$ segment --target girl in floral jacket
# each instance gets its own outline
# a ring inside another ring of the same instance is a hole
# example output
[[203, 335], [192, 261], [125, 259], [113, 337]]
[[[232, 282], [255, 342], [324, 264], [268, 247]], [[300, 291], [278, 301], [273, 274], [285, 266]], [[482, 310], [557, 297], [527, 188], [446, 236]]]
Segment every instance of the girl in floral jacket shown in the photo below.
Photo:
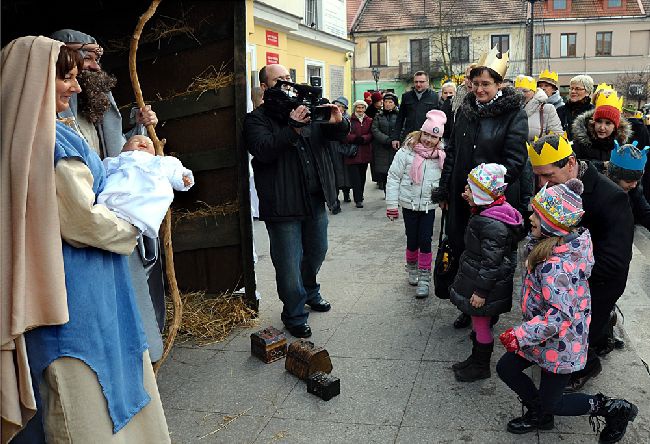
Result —
[[[496, 365], [499, 376], [518, 396], [528, 411], [522, 416], [511, 420], [506, 427], [509, 432], [517, 434], [532, 432], [538, 429], [549, 430], [554, 427], [554, 415], [567, 416], [591, 415], [605, 418], [606, 424], [600, 435], [600, 442], [613, 443], [622, 439], [629, 421], [634, 421], [638, 411], [635, 405], [621, 399], [610, 399], [601, 394], [563, 393], [572, 373], [585, 367], [588, 345], [588, 332], [591, 315], [591, 300], [588, 281], [594, 262], [590, 232], [582, 228], [575, 228], [584, 213], [580, 195], [584, 188], [579, 179], [570, 179], [567, 183], [541, 189], [532, 201], [533, 213], [530, 218], [532, 227], [527, 248], [526, 270], [521, 301], [524, 322], [502, 334], [500, 338], [507, 351]], [[524, 370], [535, 364], [541, 367], [541, 382], [538, 390]]]

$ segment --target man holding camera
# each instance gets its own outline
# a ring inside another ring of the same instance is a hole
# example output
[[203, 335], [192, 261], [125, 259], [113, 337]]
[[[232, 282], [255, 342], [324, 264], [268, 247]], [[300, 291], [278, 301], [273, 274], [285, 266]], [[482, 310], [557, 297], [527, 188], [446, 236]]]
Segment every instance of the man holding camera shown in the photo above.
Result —
[[321, 296], [316, 278], [327, 251], [327, 228], [328, 224], [325, 202], [331, 207], [335, 204], [337, 195], [332, 164], [328, 151], [328, 141], [343, 140], [349, 131], [349, 124], [335, 105], [322, 105], [331, 108], [330, 120], [313, 124], [309, 107], [292, 100], [291, 88], [277, 85], [278, 81], [291, 81], [288, 70], [282, 65], [276, 64], [263, 67], [258, 74], [264, 93], [264, 104], [246, 116], [244, 123], [244, 139], [251, 155], [259, 201], [260, 220], [264, 221], [269, 235], [271, 257], [276, 273], [276, 282], [279, 298], [283, 302], [282, 321], [293, 336], [301, 338], [311, 337], [306, 304], [314, 311], [327, 312], [332, 306]]

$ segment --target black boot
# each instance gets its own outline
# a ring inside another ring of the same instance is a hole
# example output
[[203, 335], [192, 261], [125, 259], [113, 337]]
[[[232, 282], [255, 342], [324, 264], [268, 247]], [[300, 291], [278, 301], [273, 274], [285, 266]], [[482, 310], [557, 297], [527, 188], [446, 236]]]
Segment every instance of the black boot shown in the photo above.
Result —
[[507, 429], [510, 433], [517, 434], [523, 434], [536, 431], [537, 430], [550, 430], [554, 428], [554, 415], [542, 413], [539, 401], [538, 399], [529, 404], [524, 402], [523, 406], [528, 410], [520, 417], [515, 418], [508, 422]]
[[466, 360], [458, 362], [452, 365], [452, 369], [455, 371], [460, 370], [469, 366], [474, 360], [477, 345], [476, 334], [473, 330], [470, 334], [470, 338], [472, 342], [472, 350], [470, 356]]
[[494, 342], [487, 344], [482, 344], [477, 342], [474, 358], [468, 366], [454, 371], [456, 379], [461, 382], [473, 382], [478, 380], [491, 378], [490, 361], [494, 346]]
[[599, 358], [595, 358], [587, 361], [585, 368], [572, 374], [568, 384], [564, 391], [568, 393], [572, 393], [580, 391], [586, 382], [600, 374], [602, 370], [602, 365]]
[[457, 318], [455, 320], [453, 324], [454, 328], [459, 329], [468, 327], [471, 323], [471, 317], [461, 312]]
[[337, 199], [332, 207], [331, 212], [334, 215], [338, 214], [342, 211], [340, 203], [341, 202]]
[[350, 194], [350, 190], [348, 189], [343, 189], [344, 201], [344, 202], [348, 203], [351, 202]]
[[624, 437], [628, 423], [634, 421], [638, 413], [637, 406], [623, 399], [610, 399], [600, 393], [595, 396], [592, 405], [592, 409], [590, 419], [590, 423], [596, 432], [600, 426], [600, 421], [597, 417], [603, 417], [606, 424], [599, 436], [599, 442], [604, 443], [615, 443], [619, 441]]

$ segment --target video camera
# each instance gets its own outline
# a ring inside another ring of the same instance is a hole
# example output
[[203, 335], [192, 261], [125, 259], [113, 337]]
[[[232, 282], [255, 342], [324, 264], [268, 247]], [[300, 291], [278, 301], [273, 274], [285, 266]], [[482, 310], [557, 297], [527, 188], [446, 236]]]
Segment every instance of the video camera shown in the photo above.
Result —
[[307, 107], [312, 122], [319, 123], [325, 123], [329, 121], [331, 116], [331, 107], [321, 105], [322, 88], [303, 84], [299, 84], [282, 80], [277, 80], [277, 82], [273, 87], [266, 90], [263, 97], [265, 108], [277, 113], [282, 117], [288, 119], [291, 111], [301, 105]]

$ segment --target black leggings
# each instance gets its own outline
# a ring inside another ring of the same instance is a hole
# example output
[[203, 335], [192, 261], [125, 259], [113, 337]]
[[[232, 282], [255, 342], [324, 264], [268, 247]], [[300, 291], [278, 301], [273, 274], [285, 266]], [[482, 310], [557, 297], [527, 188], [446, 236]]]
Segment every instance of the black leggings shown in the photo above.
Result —
[[581, 393], [564, 394], [563, 392], [570, 378], [570, 374], [555, 374], [542, 369], [539, 391], [530, 378], [523, 371], [535, 364], [512, 352], [506, 352], [497, 363], [496, 370], [501, 380], [518, 395], [525, 404], [532, 405], [538, 398], [541, 405], [542, 412], [562, 416], [578, 416], [588, 414], [591, 409], [590, 401], [595, 397]]
[[364, 189], [366, 180], [366, 176], [368, 165], [368, 163], [357, 164], [349, 165], [350, 169], [350, 179], [352, 186], [353, 198], [356, 203], [360, 203], [364, 201]]

